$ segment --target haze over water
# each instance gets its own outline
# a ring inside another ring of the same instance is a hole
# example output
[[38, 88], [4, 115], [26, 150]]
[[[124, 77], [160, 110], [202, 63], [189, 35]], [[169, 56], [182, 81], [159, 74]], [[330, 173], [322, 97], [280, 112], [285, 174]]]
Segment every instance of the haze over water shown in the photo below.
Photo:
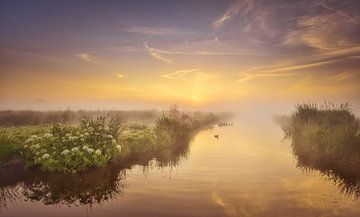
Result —
[[[216, 127], [203, 131], [196, 135], [190, 145], [188, 153], [174, 166], [156, 166], [156, 161], [151, 161], [148, 167], [134, 165], [131, 169], [126, 169], [125, 174], [119, 172], [121, 191], [114, 198], [92, 205], [86, 204], [80, 206], [70, 203], [70, 207], [63, 203], [43, 205], [45, 201], [23, 200], [24, 196], [18, 192], [18, 199], [8, 198], [7, 205], [1, 208], [1, 215], [8, 216], [120, 216], [244, 216], [358, 216], [360, 212], [360, 206], [358, 201], [354, 196], [341, 193], [341, 188], [335, 184], [334, 180], [315, 171], [305, 171], [296, 167], [296, 162], [289, 145], [283, 139], [283, 133], [271, 115], [264, 114], [261, 118], [251, 111], [233, 119], [233, 126], [223, 127]], [[23, 184], [19, 183], [10, 187], [20, 192]], [[215, 133], [219, 135], [219, 139], [214, 138]], [[103, 178], [94, 176], [93, 178], [101, 180]]]
[[360, 204], [357, 195], [358, 188], [351, 189], [339, 179], [312, 168], [300, 167], [289, 142], [284, 140], [284, 134], [274, 117], [280, 115], [291, 115], [296, 103], [332, 101], [336, 104], [349, 102], [355, 116], [360, 117], [360, 0], [301, 0], [297, 1], [279, 0], [241, 0], [153, 1], [139, 0], [131, 1], [119, 0], [38, 1], [2, 0], [0, 8], [0, 110], [137, 110], [166, 109], [173, 104], [186, 111], [228, 111], [234, 114], [230, 126], [220, 127], [216, 125], [197, 133], [185, 149], [175, 153], [162, 153], [163, 159], [148, 159], [141, 155], [137, 161], [111, 165], [83, 176], [55, 175], [20, 170], [0, 178], [0, 216], [207, 216], [290, 217], [328, 216], [351, 217], [360, 216]]

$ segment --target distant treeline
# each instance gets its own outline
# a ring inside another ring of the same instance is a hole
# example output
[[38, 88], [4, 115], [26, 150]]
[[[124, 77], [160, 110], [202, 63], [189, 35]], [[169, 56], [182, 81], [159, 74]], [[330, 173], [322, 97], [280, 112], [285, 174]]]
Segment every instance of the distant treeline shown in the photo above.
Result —
[[121, 123], [131, 121], [152, 122], [162, 113], [156, 110], [145, 110], [137, 111], [139, 110], [123, 111], [89, 111], [81, 110], [75, 111], [68, 109], [61, 111], [40, 111], [26, 110], [16, 111], [10, 110], [4, 111], [0, 111], [0, 126], [19, 126], [36, 125], [40, 125], [58, 123], [77, 123], [81, 120], [87, 118], [94, 118], [100, 116], [104, 116], [115, 120], [116, 121]]

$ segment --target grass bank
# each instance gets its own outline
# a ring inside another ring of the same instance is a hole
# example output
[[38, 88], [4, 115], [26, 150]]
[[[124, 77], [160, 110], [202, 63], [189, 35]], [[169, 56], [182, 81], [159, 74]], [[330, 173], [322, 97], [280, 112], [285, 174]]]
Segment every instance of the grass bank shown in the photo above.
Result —
[[60, 123], [48, 125], [21, 127], [10, 127], [2, 128], [0, 136], [0, 161], [2, 165], [9, 165], [21, 162], [27, 167], [39, 167], [46, 171], [51, 171], [69, 173], [74, 173], [96, 167], [101, 167], [114, 160], [131, 159], [138, 155], [145, 155], [155, 157], [155, 154], [162, 150], [171, 149], [184, 143], [178, 142], [189, 137], [195, 132], [206, 126], [214, 124], [220, 120], [220, 117], [210, 113], [205, 113], [197, 112], [189, 114], [180, 112], [175, 106], [168, 111], [162, 113], [156, 119], [155, 123], [150, 125], [128, 124], [122, 124], [118, 121], [106, 117], [88, 118], [82, 119], [80, 123], [70, 124], [66, 124]]
[[283, 129], [286, 135], [286, 137], [291, 138], [294, 152], [305, 160], [310, 161], [317, 161], [320, 157], [322, 161], [336, 162], [342, 162], [347, 166], [359, 163], [360, 161], [360, 122], [352, 112], [349, 104], [333, 105], [326, 104], [324, 105], [313, 104], [300, 104], [296, 106], [296, 110], [291, 116], [287, 123], [283, 125]]
[[360, 189], [360, 121], [353, 113], [349, 104], [345, 104], [335, 105], [326, 103], [322, 106], [314, 103], [296, 105], [296, 109], [290, 117], [283, 119], [282, 124], [282, 128], [285, 134], [285, 138], [289, 139], [295, 156], [298, 162], [298, 166], [306, 170], [311, 169], [315, 169], [330, 177], [342, 187], [344, 192], [348, 193], [355, 192], [358, 197]]

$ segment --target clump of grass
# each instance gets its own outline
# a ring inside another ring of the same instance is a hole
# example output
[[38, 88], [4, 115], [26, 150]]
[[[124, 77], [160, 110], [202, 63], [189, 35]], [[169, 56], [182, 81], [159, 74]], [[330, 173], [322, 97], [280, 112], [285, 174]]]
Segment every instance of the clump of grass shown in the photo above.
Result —
[[291, 138], [293, 150], [296, 155], [300, 160], [312, 163], [323, 162], [329, 162], [345, 168], [360, 163], [360, 123], [353, 113], [348, 103], [337, 105], [326, 103], [323, 105], [319, 105], [315, 103], [311, 103], [307, 104], [298, 104], [295, 111], [290, 118], [287, 124], [282, 126], [287, 137]]
[[215, 115], [211, 113], [207, 113], [195, 112], [193, 114], [189, 114], [181, 113], [176, 106], [171, 106], [168, 112], [163, 112], [163, 114], [157, 119], [156, 124], [154, 130], [157, 141], [161, 147], [167, 147], [172, 144], [177, 144], [177, 139], [182, 139], [189, 136], [193, 132], [198, 130], [205, 126], [216, 123], [220, 118]]
[[13, 164], [20, 163], [19, 160], [21, 160], [21, 150], [23, 149], [23, 145], [26, 140], [28, 135], [31, 134], [37, 134], [45, 132], [45, 131], [48, 127], [25, 127], [15, 128], [11, 127], [9, 128], [1, 128], [0, 131], [0, 166], [9, 165]]
[[17, 153], [19, 153], [19, 151], [21, 148], [21, 142], [17, 136], [16, 134], [10, 133], [6, 130], [2, 129], [1, 131], [0, 129], [0, 165], [2, 165], [9, 161], [10, 159], [15, 158]]
[[121, 146], [117, 140], [119, 130], [119, 126], [112, 122], [108, 122], [104, 117], [100, 117], [94, 121], [93, 119], [83, 120], [79, 126], [65, 126], [58, 124], [52, 126], [51, 131], [42, 135], [32, 135], [26, 140], [23, 151], [23, 155], [24, 157], [30, 165], [37, 165], [46, 170], [64, 172], [78, 172], [94, 166], [99, 167], [104, 165], [116, 156], [121, 152]]
[[123, 145], [124, 149], [124, 154], [140, 154], [152, 151], [159, 149], [157, 145], [156, 140], [154, 133], [152, 129], [149, 129], [145, 128], [147, 129], [137, 130], [133, 130], [123, 131], [119, 138], [119, 142]]

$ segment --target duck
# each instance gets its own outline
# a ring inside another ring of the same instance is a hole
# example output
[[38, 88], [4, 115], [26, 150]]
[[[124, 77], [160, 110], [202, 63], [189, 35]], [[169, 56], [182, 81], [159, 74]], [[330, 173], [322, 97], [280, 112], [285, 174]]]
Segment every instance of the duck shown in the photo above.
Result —
[[219, 139], [219, 135], [217, 134], [213, 136], [217, 139]]

